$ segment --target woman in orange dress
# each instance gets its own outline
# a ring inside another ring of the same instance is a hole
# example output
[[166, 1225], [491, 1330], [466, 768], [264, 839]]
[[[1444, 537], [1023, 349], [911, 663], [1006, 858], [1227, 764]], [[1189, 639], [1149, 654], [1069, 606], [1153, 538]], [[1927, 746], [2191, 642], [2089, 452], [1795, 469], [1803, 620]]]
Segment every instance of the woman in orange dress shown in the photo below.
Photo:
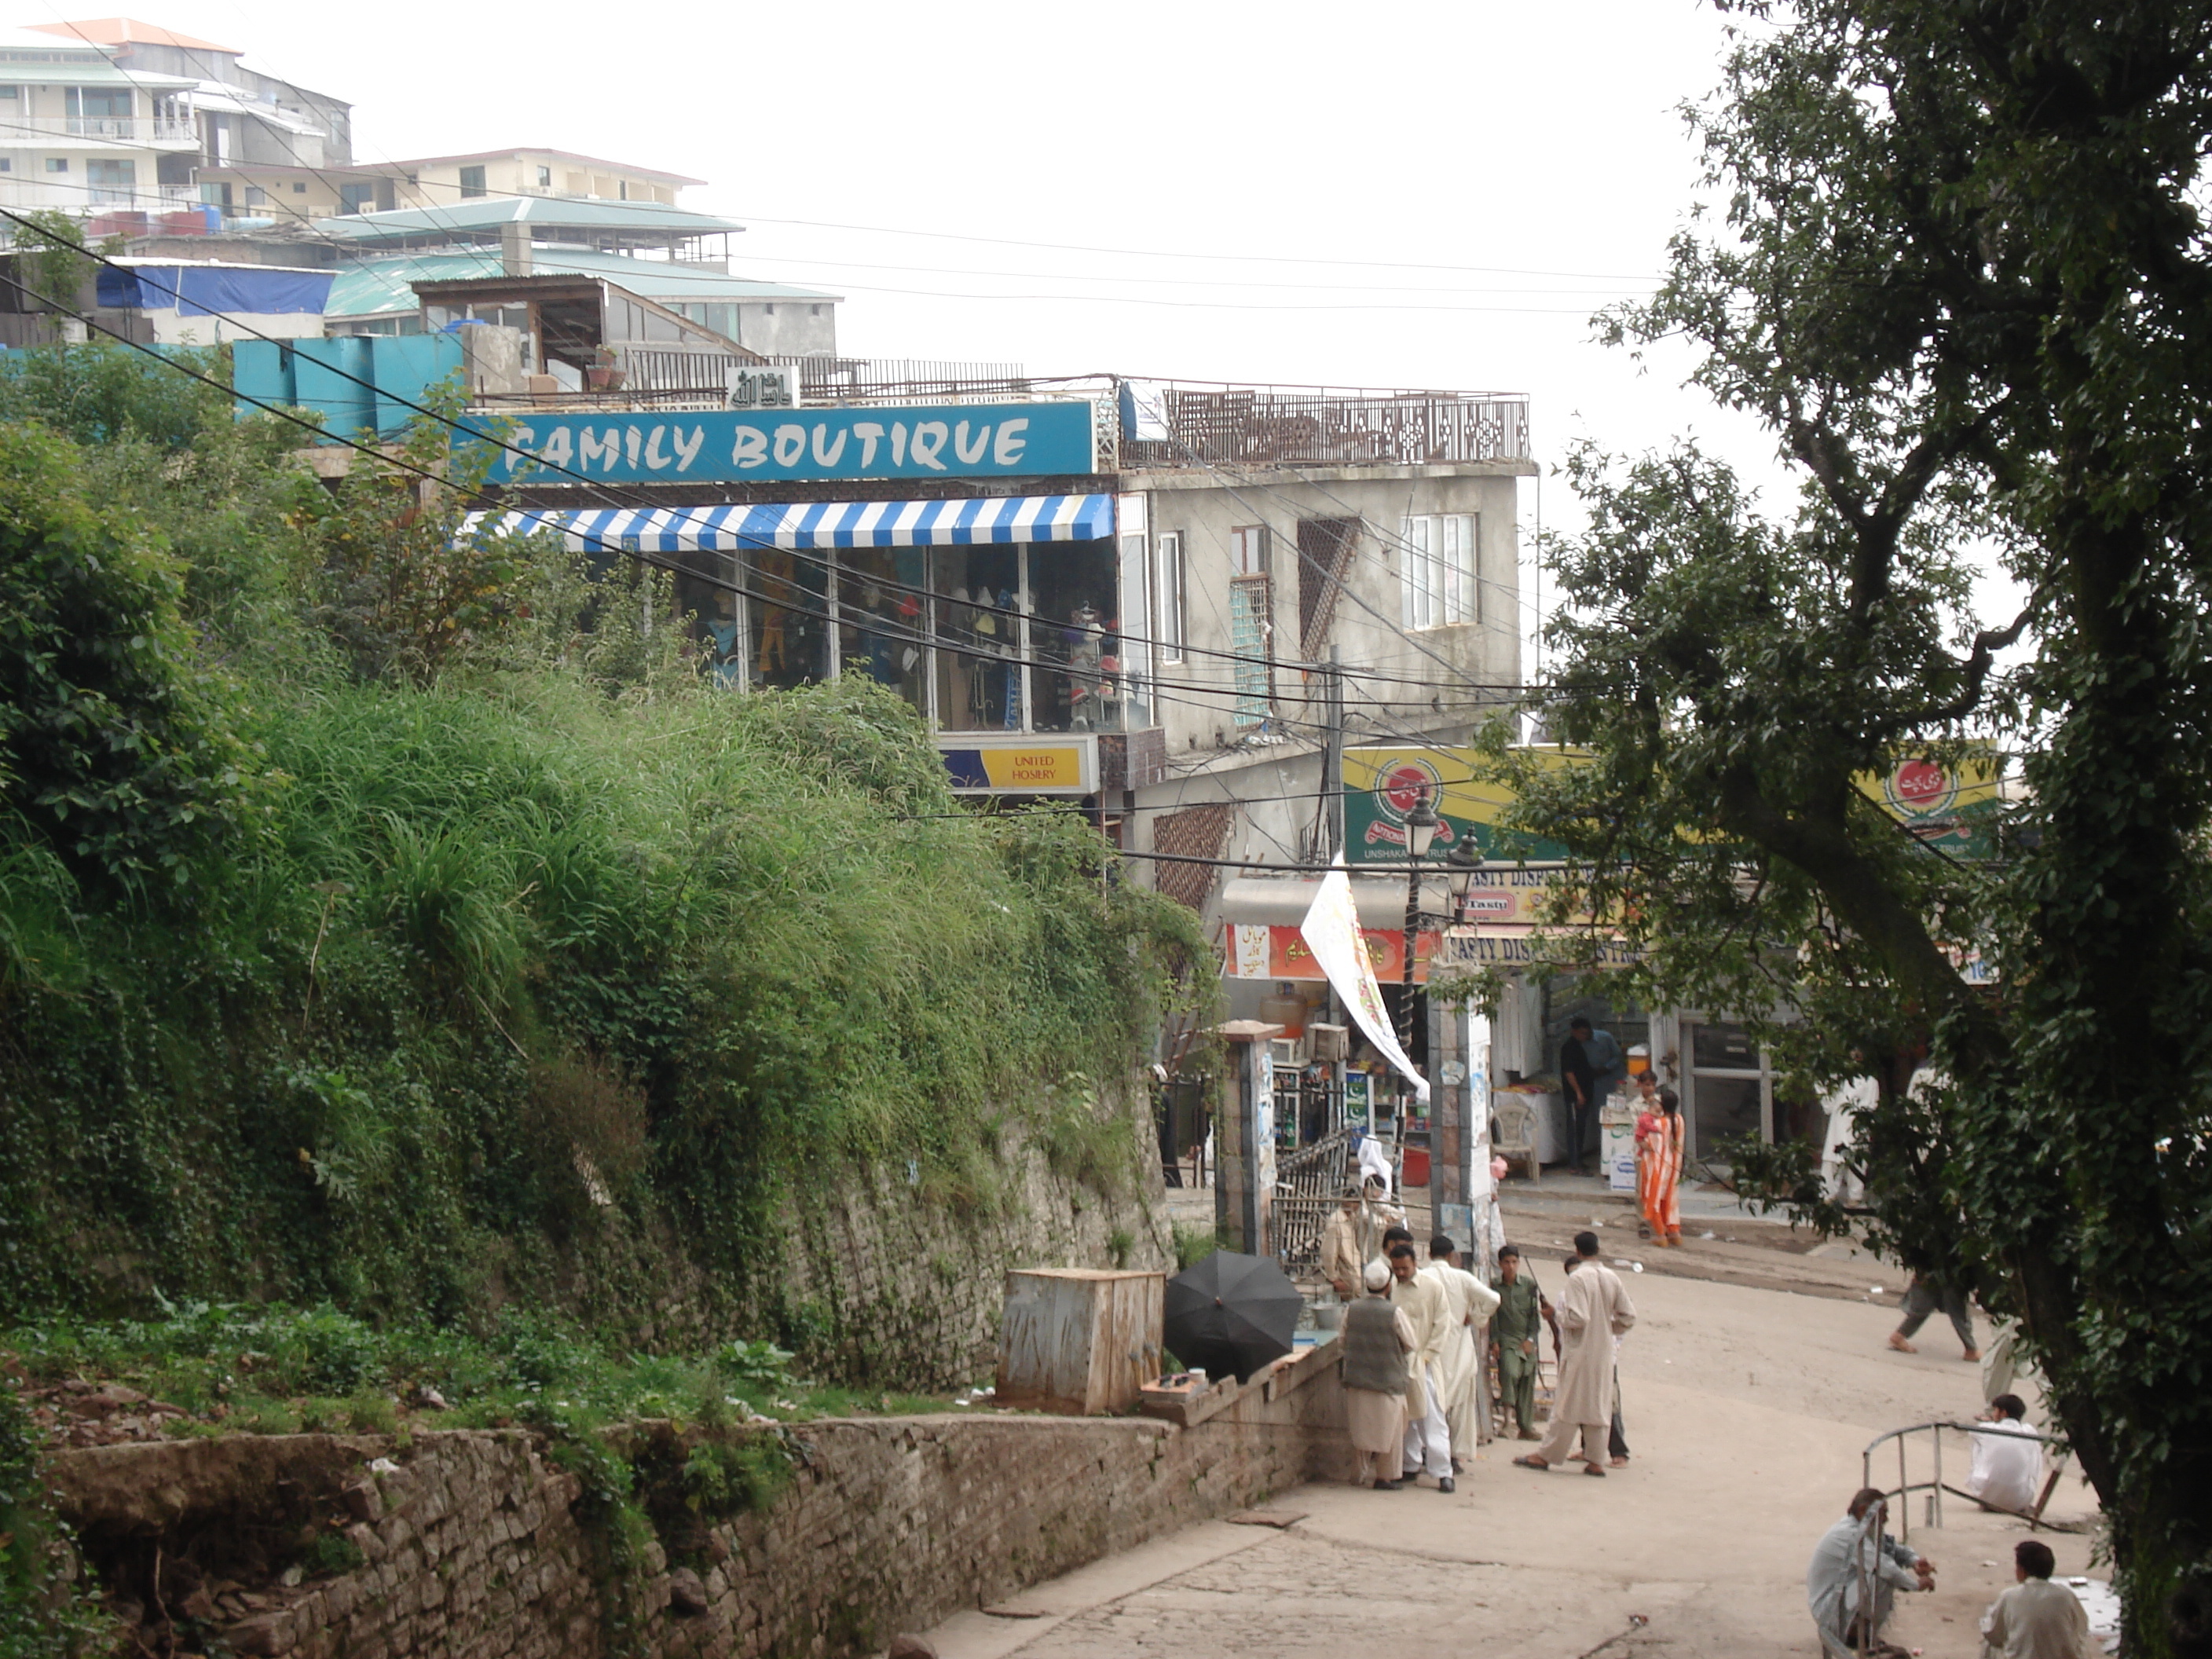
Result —
[[1648, 1235], [1662, 1246], [1680, 1246], [1680, 1231], [1678, 1190], [1683, 1166], [1683, 1121], [1679, 1109], [1679, 1097], [1674, 1090], [1662, 1087], [1654, 1095], [1657, 1110], [1647, 1109], [1638, 1116], [1636, 1132], [1639, 1203]]

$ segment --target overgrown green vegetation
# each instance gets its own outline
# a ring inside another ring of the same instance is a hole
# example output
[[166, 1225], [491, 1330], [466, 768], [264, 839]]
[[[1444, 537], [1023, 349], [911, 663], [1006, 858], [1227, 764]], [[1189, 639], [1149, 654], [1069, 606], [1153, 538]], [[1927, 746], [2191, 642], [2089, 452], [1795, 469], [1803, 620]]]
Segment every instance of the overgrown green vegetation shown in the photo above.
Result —
[[[665, 1344], [742, 1333], [834, 1354], [838, 1310], [787, 1293], [779, 1216], [876, 1165], [912, 1170], [922, 1196], [986, 1217], [1004, 1200], [1000, 1155], [1011, 1141], [1040, 1145], [1066, 1178], [1127, 1191], [1128, 1076], [1182, 954], [1202, 950], [1182, 911], [1101, 878], [1102, 843], [1062, 815], [963, 816], [911, 712], [866, 682], [753, 697], [708, 690], [678, 627], [642, 622], [667, 596], [633, 573], [594, 582], [556, 546], [455, 540], [462, 502], [369, 466], [332, 495], [283, 458], [290, 440], [115, 350], [75, 348], [21, 359], [0, 380], [0, 495], [20, 504], [0, 538], [0, 1316], [144, 1313], [154, 1298], [324, 1302], [375, 1322], [486, 1328], [501, 1305], [559, 1309], [612, 1340]], [[435, 429], [410, 440], [410, 461], [450, 471]]]

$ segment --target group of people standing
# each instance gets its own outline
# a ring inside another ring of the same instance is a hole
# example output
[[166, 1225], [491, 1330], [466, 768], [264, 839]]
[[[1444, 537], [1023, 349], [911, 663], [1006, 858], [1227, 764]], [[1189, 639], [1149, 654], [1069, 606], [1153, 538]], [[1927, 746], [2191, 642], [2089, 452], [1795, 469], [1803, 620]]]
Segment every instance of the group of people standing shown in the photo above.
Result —
[[1322, 1269], [1347, 1302], [1341, 1335], [1348, 1431], [1358, 1460], [1354, 1483], [1395, 1492], [1428, 1474], [1449, 1495], [1478, 1436], [1478, 1391], [1484, 1381], [1475, 1334], [1488, 1321], [1498, 1345], [1501, 1392], [1522, 1438], [1537, 1439], [1534, 1396], [1541, 1326], [1549, 1322], [1561, 1347], [1560, 1378], [1549, 1434], [1518, 1464], [1538, 1470], [1570, 1459], [1577, 1434], [1583, 1440], [1586, 1472], [1599, 1476], [1626, 1458], [1626, 1447], [1608, 1448], [1607, 1436], [1616, 1435], [1614, 1345], [1636, 1320], [1624, 1285], [1601, 1260], [1595, 1234], [1582, 1233], [1558, 1309], [1544, 1297], [1512, 1245], [1501, 1249], [1496, 1290], [1461, 1266], [1455, 1241], [1442, 1234], [1430, 1240], [1425, 1266], [1402, 1218], [1382, 1224], [1378, 1255], [1364, 1261], [1364, 1231], [1377, 1220], [1376, 1188], [1351, 1193], [1324, 1237]]

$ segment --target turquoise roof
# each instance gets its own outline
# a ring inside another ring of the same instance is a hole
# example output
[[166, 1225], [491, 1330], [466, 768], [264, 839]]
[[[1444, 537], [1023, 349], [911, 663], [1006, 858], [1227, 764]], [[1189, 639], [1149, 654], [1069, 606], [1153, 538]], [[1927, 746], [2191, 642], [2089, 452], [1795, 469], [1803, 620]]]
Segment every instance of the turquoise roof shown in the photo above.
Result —
[[318, 230], [362, 243], [390, 242], [471, 233], [489, 234], [509, 223], [526, 223], [543, 228], [624, 232], [659, 238], [742, 232], [745, 227], [736, 222], [661, 204], [532, 196], [502, 196], [465, 199], [428, 209], [404, 209], [321, 219], [314, 224]]
[[[674, 264], [581, 250], [538, 247], [532, 252], [535, 275], [580, 275], [604, 277], [632, 292], [659, 301], [738, 302], [760, 300], [835, 301], [842, 296], [777, 283], [755, 281]], [[497, 277], [504, 267], [496, 249], [398, 254], [340, 265], [324, 313], [331, 318], [359, 318], [416, 311], [419, 304], [412, 283]]]

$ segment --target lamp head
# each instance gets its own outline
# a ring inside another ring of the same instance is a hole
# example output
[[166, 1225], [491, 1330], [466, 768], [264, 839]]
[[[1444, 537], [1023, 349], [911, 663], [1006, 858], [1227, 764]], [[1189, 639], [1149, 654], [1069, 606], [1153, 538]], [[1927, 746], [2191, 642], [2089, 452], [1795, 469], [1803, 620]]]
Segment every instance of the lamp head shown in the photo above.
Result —
[[1409, 814], [1406, 823], [1408, 854], [1416, 863], [1427, 856], [1441, 823], [1431, 802], [1430, 791], [1424, 789], [1416, 805]]
[[1471, 832], [1454, 842], [1444, 860], [1455, 917], [1462, 913], [1474, 876], [1483, 868], [1485, 861]]

